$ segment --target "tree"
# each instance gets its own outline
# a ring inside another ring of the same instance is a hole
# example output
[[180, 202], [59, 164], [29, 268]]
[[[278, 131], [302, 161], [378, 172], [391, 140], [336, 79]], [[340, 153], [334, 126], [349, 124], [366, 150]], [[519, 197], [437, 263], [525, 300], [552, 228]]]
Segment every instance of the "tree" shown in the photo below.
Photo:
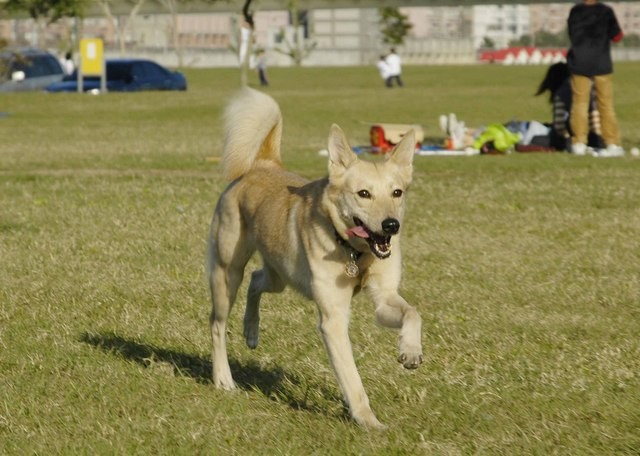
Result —
[[131, 7], [128, 17], [125, 21], [120, 21], [113, 15], [111, 7], [115, 4], [115, 0], [96, 0], [105, 15], [107, 20], [115, 30], [120, 50], [120, 54], [124, 55], [126, 48], [126, 44], [125, 40], [127, 33], [130, 28], [133, 21], [138, 12], [146, 0], [125, 0], [121, 2]]
[[291, 19], [291, 25], [289, 30], [281, 29], [277, 37], [282, 46], [276, 47], [274, 50], [290, 57], [296, 66], [300, 66], [302, 62], [315, 48], [318, 44], [307, 37], [305, 32], [306, 26], [306, 11], [300, 11], [299, 4], [299, 0], [289, 0], [288, 7]]
[[398, 8], [392, 7], [384, 7], [379, 9], [380, 20], [379, 21], [384, 44], [395, 45], [402, 45], [409, 31], [413, 26], [408, 20], [408, 16], [401, 13]]
[[624, 39], [619, 42], [615, 45], [625, 47], [640, 47], [640, 35], [633, 33], [631, 34], [626, 34], [624, 35]]
[[[0, 59], [0, 81], [2, 81], [8, 69], [8, 65], [4, 59]], [[0, 51], [6, 47], [7, 47], [9, 43], [8, 43], [6, 39], [0, 37]]]
[[485, 36], [483, 39], [483, 41], [480, 46], [481, 49], [495, 49], [495, 41], [490, 38], [491, 37]]
[[566, 29], [558, 33], [554, 33], [543, 30], [536, 32], [532, 37], [532, 45], [539, 47], [569, 47], [570, 45], [568, 34]]
[[44, 47], [44, 31], [47, 25], [55, 22], [64, 17], [81, 17], [83, 14], [85, 0], [7, 0], [4, 7], [8, 10], [14, 12], [27, 12], [31, 18], [35, 21], [38, 33], [38, 46]]
[[509, 47], [518, 46], [526, 46], [526, 47], [535, 45], [534, 44], [531, 35], [525, 34], [514, 40], [510, 40], [508, 44]]
[[170, 38], [170, 42], [172, 43], [177, 56], [178, 63], [178, 67], [182, 68], [183, 64], [183, 57], [182, 46], [179, 41], [178, 26], [178, 12], [180, 0], [158, 0], [161, 5], [164, 6], [169, 13], [170, 17], [169, 29], [167, 31]]
[[[126, 36], [134, 23], [135, 19], [147, 0], [97, 0], [107, 19], [116, 32], [121, 55], [126, 52]], [[168, 41], [176, 52], [178, 68], [183, 66], [183, 49], [179, 40], [178, 27], [178, 17], [180, 6], [190, 0], [150, 0], [150, 3], [159, 4], [169, 15], [169, 21], [166, 31]], [[117, 19], [112, 12], [112, 7], [117, 7], [122, 8], [123, 4], [130, 8], [128, 16], [125, 21]], [[213, 3], [217, 0], [205, 0], [209, 3]]]

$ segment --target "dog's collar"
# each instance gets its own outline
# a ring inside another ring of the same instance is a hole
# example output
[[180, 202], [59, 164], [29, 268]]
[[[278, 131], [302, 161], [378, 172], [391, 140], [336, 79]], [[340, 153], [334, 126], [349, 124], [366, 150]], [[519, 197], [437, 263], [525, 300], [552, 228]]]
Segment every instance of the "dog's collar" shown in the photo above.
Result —
[[350, 257], [350, 261], [345, 265], [345, 273], [348, 277], [353, 278], [357, 277], [360, 273], [360, 269], [357, 263], [359, 259], [363, 254], [363, 252], [358, 251], [339, 235], [338, 231], [334, 227], [334, 231], [337, 243], [341, 246], [348, 252]]
[[340, 236], [339, 232], [334, 228], [334, 232], [336, 239], [337, 243], [343, 247], [347, 250], [353, 260], [357, 260], [365, 253], [359, 251], [353, 247], [350, 243]]

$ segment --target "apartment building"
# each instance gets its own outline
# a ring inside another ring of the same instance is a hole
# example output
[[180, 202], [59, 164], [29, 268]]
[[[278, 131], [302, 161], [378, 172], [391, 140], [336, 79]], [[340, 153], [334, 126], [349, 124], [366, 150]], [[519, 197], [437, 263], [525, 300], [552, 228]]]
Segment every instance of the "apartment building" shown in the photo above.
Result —
[[502, 48], [507, 47], [509, 42], [522, 36], [530, 34], [530, 22], [529, 5], [503, 5], [482, 5], [472, 6], [472, 37], [475, 49], [482, 47], [486, 40], [492, 42], [496, 48]]
[[530, 5], [530, 12], [529, 16], [530, 22], [530, 29], [532, 33], [545, 32], [554, 34], [561, 33], [566, 29], [567, 20], [569, 12], [573, 4], [571, 3], [558, 3], [554, 4], [546, 4]]

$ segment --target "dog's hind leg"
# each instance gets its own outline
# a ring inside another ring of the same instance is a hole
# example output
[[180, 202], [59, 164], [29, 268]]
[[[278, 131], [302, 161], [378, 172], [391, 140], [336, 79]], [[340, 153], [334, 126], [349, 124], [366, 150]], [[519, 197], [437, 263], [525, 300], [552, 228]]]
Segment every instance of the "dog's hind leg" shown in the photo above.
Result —
[[212, 303], [212, 309], [210, 317], [210, 324], [212, 340], [212, 361], [213, 365], [212, 374], [215, 386], [225, 389], [231, 389], [235, 388], [227, 356], [226, 341], [227, 323], [229, 315], [236, 298], [237, 291], [242, 281], [245, 267], [253, 252], [252, 248], [248, 246], [242, 229], [239, 225], [232, 229], [221, 229], [215, 218], [212, 228], [212, 240], [209, 246], [209, 280]]
[[274, 270], [265, 264], [262, 270], [253, 271], [248, 291], [246, 308], [244, 318], [244, 334], [248, 347], [252, 349], [257, 347], [259, 339], [259, 320], [260, 322], [259, 310], [261, 295], [266, 292], [277, 293], [284, 290], [285, 284]]
[[212, 375], [215, 386], [226, 389], [233, 389], [235, 386], [233, 381], [227, 356], [226, 341], [227, 321], [233, 302], [230, 298], [229, 294], [230, 290], [227, 285], [229, 278], [226, 270], [222, 266], [215, 265], [210, 272], [210, 284], [212, 300], [212, 309], [210, 317], [210, 324], [212, 340], [212, 360], [213, 368]]

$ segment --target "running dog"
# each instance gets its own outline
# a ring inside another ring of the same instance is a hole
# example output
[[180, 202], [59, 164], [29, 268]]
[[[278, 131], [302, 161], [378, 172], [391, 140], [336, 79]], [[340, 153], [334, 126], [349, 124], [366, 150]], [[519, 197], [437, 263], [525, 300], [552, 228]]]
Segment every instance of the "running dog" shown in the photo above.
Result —
[[351, 300], [354, 294], [364, 288], [375, 305], [376, 319], [382, 326], [399, 329], [399, 361], [408, 369], [417, 368], [422, 361], [421, 334], [421, 316], [397, 292], [402, 272], [399, 239], [405, 197], [412, 178], [412, 162], [415, 146], [414, 131], [408, 132], [397, 146], [382, 160], [360, 160], [352, 150], [342, 130], [335, 124], [331, 126], [328, 142], [328, 177], [311, 182], [284, 170], [280, 155], [282, 116], [277, 103], [266, 94], [246, 88], [233, 98], [225, 112], [225, 137], [221, 163], [225, 177], [231, 182], [218, 200], [211, 224], [208, 248], [208, 274], [212, 303], [211, 321], [213, 380], [217, 388], [230, 389], [235, 387], [228, 360], [226, 346], [227, 321], [248, 261], [257, 250], [263, 259], [263, 268], [252, 273], [244, 317], [244, 335], [248, 346], [253, 349], [259, 344], [259, 307], [262, 294], [282, 292], [287, 284], [318, 305], [319, 313], [319, 328], [340, 387], [354, 420], [365, 427], [384, 428], [372, 411], [353, 357], [348, 331]]

